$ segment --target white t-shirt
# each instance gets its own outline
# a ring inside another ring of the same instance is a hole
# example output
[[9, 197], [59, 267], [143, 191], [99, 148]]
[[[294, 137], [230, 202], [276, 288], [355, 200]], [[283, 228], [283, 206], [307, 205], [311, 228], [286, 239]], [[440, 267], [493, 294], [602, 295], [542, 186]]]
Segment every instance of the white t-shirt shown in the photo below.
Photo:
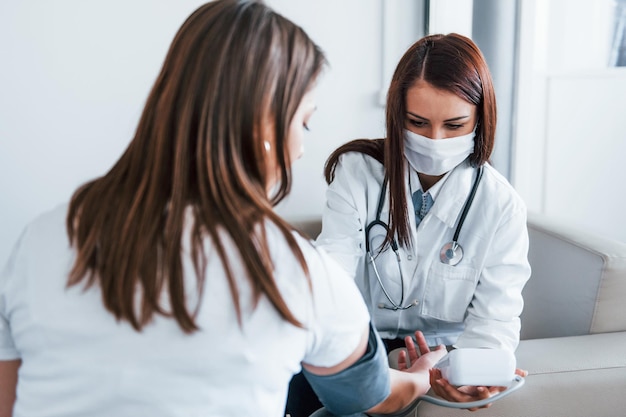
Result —
[[[137, 332], [126, 322], [118, 322], [103, 306], [100, 287], [96, 285], [86, 290], [82, 284], [66, 288], [67, 277], [76, 255], [69, 246], [65, 225], [67, 209], [64, 205], [38, 218], [26, 228], [0, 277], [0, 360], [21, 359], [14, 417], [183, 416], [282, 416], [288, 384], [292, 375], [300, 370], [301, 362], [319, 366], [334, 366], [354, 351], [369, 320], [367, 309], [352, 279], [326, 255], [301, 237], [297, 238], [310, 270], [312, 293], [304, 274], [277, 227], [268, 225], [268, 238], [275, 267], [275, 280], [291, 311], [306, 327], [302, 329], [285, 322], [264, 296], [254, 308], [248, 282], [243, 273], [239, 255], [228, 238], [223, 240], [239, 287], [243, 325], [239, 327], [223, 267], [210, 242], [205, 245], [209, 261], [197, 321], [201, 330], [189, 335], [182, 332], [175, 320], [159, 316], [141, 332]], [[186, 250], [184, 260], [188, 298], [193, 306], [198, 299], [191, 260]]]

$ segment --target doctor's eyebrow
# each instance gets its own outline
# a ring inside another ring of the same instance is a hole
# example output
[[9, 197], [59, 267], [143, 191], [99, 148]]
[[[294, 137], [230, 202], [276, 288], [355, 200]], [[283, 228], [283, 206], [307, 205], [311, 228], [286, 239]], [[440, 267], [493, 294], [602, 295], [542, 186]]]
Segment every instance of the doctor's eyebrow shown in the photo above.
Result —
[[[470, 115], [463, 115], [465, 116], [460, 116], [444, 120], [444, 122], [450, 122], [457, 121], [463, 119], [465, 119], [470, 117]], [[423, 121], [428, 121], [430, 120], [426, 118], [411, 112], [407, 112], [407, 114], [412, 116], [418, 119], [425, 120]]]

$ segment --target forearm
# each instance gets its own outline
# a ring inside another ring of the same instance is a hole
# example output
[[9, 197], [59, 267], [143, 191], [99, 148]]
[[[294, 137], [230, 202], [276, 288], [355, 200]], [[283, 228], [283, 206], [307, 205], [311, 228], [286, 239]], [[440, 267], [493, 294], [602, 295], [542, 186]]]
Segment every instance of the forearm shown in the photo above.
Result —
[[494, 238], [471, 303], [465, 321], [465, 330], [457, 342], [457, 347], [479, 347], [502, 348], [514, 351], [519, 341], [520, 325], [519, 317], [523, 308], [522, 290], [529, 278], [531, 272], [528, 260], [528, 239], [524, 212], [520, 211], [501, 224]]
[[385, 400], [369, 410], [368, 413], [385, 414], [397, 412], [409, 406], [420, 396], [426, 394], [430, 387], [428, 371], [416, 373], [404, 372], [392, 369], [390, 369], [391, 393]]
[[520, 328], [520, 319], [516, 317], [506, 321], [481, 318], [471, 315], [467, 315], [465, 332], [463, 332], [454, 345], [456, 348], [488, 348], [505, 349], [511, 351], [515, 351], [519, 342]]

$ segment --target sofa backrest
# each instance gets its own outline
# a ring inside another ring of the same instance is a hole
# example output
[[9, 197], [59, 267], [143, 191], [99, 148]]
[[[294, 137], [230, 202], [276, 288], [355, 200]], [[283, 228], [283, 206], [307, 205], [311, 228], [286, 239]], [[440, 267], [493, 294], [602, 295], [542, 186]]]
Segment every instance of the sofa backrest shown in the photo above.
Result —
[[[531, 277], [523, 291], [524, 307], [521, 317], [521, 339], [569, 336], [617, 331], [626, 331], [626, 243], [613, 240], [579, 228], [572, 224], [547, 216], [535, 213], [528, 213], [528, 229], [530, 242], [529, 259], [532, 270]], [[321, 230], [321, 220], [315, 218], [290, 222], [307, 236], [315, 240]]]
[[531, 277], [523, 291], [524, 301], [524, 309], [521, 318], [521, 339], [569, 336], [626, 330], [626, 243], [613, 240], [581, 229], [573, 225], [544, 215], [528, 213], [528, 228], [530, 241], [529, 258], [532, 270]]
[[290, 224], [298, 230], [305, 236], [313, 240], [315, 240], [321, 232], [322, 226], [321, 218], [311, 218], [309, 219], [303, 219], [290, 221]]

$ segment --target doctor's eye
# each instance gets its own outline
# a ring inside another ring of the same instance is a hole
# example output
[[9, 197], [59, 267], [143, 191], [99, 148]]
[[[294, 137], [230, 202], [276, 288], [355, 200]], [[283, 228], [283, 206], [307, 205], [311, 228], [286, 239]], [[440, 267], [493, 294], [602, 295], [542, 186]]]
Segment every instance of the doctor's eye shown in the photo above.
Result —
[[451, 130], [456, 130], [461, 128], [465, 125], [461, 124], [446, 124], [446, 127]]
[[408, 122], [412, 125], [419, 128], [426, 126], [426, 122], [418, 120], [412, 119], [408, 119]]

